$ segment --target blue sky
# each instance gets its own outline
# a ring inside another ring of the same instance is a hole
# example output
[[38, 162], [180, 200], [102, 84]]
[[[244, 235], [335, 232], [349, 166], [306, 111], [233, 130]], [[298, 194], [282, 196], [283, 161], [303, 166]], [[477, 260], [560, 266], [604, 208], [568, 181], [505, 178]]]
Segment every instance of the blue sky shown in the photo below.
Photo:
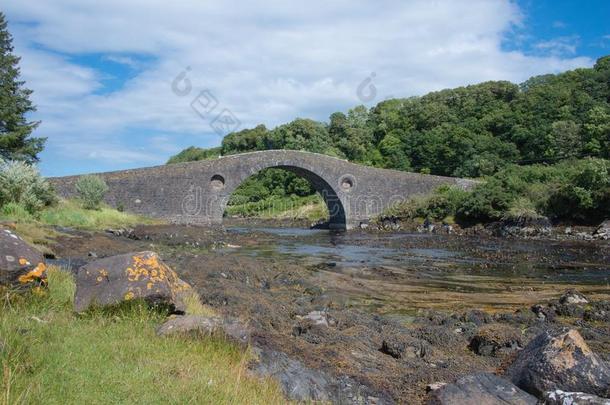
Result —
[[[333, 111], [342, 111], [359, 104], [373, 105], [387, 97], [420, 95], [430, 91], [491, 80], [523, 81], [534, 75], [592, 66], [596, 59], [610, 53], [610, 1], [491, 0], [387, 0], [377, 1], [341, 0], [312, 0], [301, 5], [278, 0], [216, 1], [107, 0], [103, 2], [76, 0], [9, 0], [3, 4], [15, 42], [16, 51], [22, 58], [22, 74], [39, 109], [31, 118], [43, 121], [35, 135], [49, 137], [39, 168], [48, 176], [130, 168], [164, 163], [169, 156], [190, 145], [209, 147], [218, 145], [225, 132], [265, 123], [269, 128], [299, 117], [326, 120]], [[357, 90], [374, 85], [374, 94]]]

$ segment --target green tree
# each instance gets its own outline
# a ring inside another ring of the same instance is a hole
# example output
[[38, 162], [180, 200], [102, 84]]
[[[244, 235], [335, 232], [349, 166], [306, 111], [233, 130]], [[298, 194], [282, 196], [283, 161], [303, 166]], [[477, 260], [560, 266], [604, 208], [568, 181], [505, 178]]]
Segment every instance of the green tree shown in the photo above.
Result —
[[33, 130], [38, 126], [40, 122], [29, 121], [25, 115], [36, 110], [30, 99], [32, 91], [24, 87], [25, 82], [20, 79], [20, 70], [18, 66], [20, 58], [13, 54], [12, 37], [8, 31], [6, 18], [0, 11], [0, 154], [4, 159], [21, 160], [30, 163], [38, 161], [38, 154], [42, 151], [46, 138], [35, 138], [30, 136]]

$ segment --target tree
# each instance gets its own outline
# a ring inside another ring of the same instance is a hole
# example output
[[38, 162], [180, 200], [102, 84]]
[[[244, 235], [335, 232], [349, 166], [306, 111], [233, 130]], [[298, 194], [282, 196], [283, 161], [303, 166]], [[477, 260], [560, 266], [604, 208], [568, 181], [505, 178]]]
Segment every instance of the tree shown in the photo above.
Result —
[[28, 121], [26, 114], [35, 111], [35, 107], [30, 100], [31, 90], [24, 87], [25, 82], [20, 79], [20, 70], [18, 66], [20, 58], [13, 54], [12, 37], [8, 31], [6, 18], [0, 11], [0, 154], [4, 159], [21, 160], [30, 163], [38, 161], [38, 154], [42, 151], [46, 138], [30, 138], [31, 133], [40, 123], [35, 121]]

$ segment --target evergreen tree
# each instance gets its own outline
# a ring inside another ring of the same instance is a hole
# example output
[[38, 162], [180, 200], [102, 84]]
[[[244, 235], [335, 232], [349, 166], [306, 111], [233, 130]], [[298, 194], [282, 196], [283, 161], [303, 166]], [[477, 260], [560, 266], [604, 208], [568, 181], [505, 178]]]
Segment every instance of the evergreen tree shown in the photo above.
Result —
[[38, 153], [42, 151], [46, 138], [36, 138], [30, 137], [33, 130], [38, 126], [39, 122], [27, 121], [26, 113], [35, 111], [35, 107], [30, 100], [31, 90], [24, 87], [25, 82], [20, 80], [20, 70], [18, 66], [20, 58], [13, 54], [12, 37], [8, 31], [6, 18], [0, 11], [0, 156], [4, 159], [20, 160], [32, 163], [38, 160]]

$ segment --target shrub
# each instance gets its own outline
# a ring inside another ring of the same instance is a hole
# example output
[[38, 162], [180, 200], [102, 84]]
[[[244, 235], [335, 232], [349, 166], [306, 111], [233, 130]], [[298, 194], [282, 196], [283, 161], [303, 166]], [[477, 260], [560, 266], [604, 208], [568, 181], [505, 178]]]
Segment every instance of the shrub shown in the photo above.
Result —
[[522, 218], [533, 219], [540, 218], [541, 216], [537, 211], [535, 206], [533, 202], [529, 199], [525, 197], [519, 197], [512, 202], [508, 210], [503, 217], [505, 219], [524, 219]]
[[76, 184], [76, 190], [80, 197], [84, 209], [99, 209], [105, 194], [108, 190], [108, 187], [105, 182], [101, 177], [94, 175], [89, 175], [80, 177]]
[[473, 190], [463, 201], [456, 211], [456, 220], [461, 223], [467, 224], [478, 223], [482, 223], [499, 220], [509, 208], [516, 195], [513, 191], [503, 185], [501, 181], [492, 177], [485, 182], [476, 186]]
[[463, 200], [468, 196], [468, 192], [456, 187], [443, 185], [439, 187], [431, 196], [416, 196], [389, 209], [385, 215], [390, 215], [405, 219], [424, 218], [428, 217], [438, 220], [442, 220], [448, 217], [454, 216], [458, 207], [462, 204]]
[[49, 184], [39, 173], [36, 167], [27, 163], [19, 161], [0, 161], [0, 205], [3, 206], [10, 203], [16, 204], [22, 207], [31, 214], [35, 215], [46, 206], [53, 204], [57, 200], [52, 188]]
[[22, 220], [26, 221], [34, 219], [31, 213], [26, 210], [22, 205], [12, 202], [2, 205], [0, 212], [2, 217], [10, 218], [12, 220]]

